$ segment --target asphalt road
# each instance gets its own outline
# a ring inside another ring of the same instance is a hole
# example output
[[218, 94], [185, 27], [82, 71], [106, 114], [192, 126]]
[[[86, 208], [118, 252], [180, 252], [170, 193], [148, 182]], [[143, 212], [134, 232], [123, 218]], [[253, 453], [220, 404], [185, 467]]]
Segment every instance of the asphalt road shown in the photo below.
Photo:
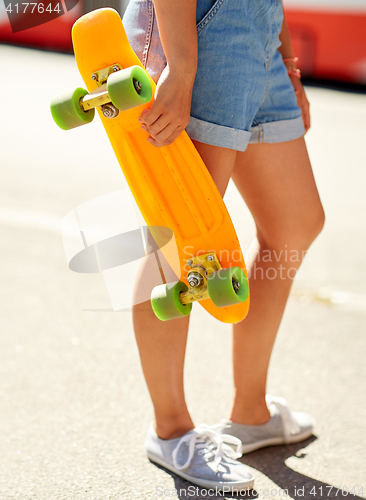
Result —
[[[1, 296], [0, 353], [0, 500], [74, 500], [207, 498], [199, 492], [192, 495], [184, 481], [147, 461], [142, 444], [152, 413], [135, 346], [130, 311], [114, 312], [101, 274], [73, 274], [67, 267], [60, 230], [62, 217], [81, 204], [125, 187], [125, 182], [99, 122], [66, 134], [56, 128], [47, 109], [50, 99], [61, 91], [82, 84], [71, 56], [0, 46], [1, 75], [0, 166]], [[344, 498], [366, 497], [366, 432], [365, 383], [366, 273], [365, 255], [366, 170], [366, 96], [309, 87], [313, 126], [306, 139], [327, 216], [325, 230], [312, 248], [298, 276], [277, 341], [270, 369], [269, 393], [287, 398], [292, 408], [309, 412], [318, 420], [315, 435], [303, 444], [264, 449], [246, 456], [244, 461], [255, 470], [257, 493], [251, 492], [247, 498], [339, 499]], [[231, 399], [230, 326], [218, 323], [197, 306], [192, 315], [185, 376], [187, 397], [195, 422], [212, 424], [226, 416]], [[249, 245], [254, 231], [253, 223], [234, 186], [230, 185], [226, 199], [244, 249]], [[346, 489], [337, 492], [335, 485]]]

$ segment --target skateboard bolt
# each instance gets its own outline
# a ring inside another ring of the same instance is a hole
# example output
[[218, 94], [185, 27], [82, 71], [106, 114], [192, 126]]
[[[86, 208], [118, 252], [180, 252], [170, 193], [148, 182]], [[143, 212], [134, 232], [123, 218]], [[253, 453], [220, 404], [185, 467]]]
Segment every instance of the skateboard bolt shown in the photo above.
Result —
[[95, 73], [93, 73], [91, 77], [92, 79], [92, 80], [96, 81], [97, 79], [97, 74]]
[[113, 66], [112, 71], [115, 72], [119, 71], [119, 67], [117, 66]]
[[236, 281], [233, 281], [233, 286], [236, 293], [240, 287], [240, 282]]
[[193, 261], [189, 260], [188, 259], [187, 264], [190, 268], [192, 266], [192, 262]]
[[111, 104], [106, 104], [102, 106], [102, 110], [103, 114], [106, 118], [114, 118], [119, 114], [119, 110], [116, 107]]
[[203, 279], [203, 278], [200, 274], [196, 272], [192, 272], [188, 277], [188, 281], [190, 286], [192, 287], [196, 287], [200, 285], [202, 283]]
[[213, 261], [214, 259], [215, 258], [211, 255], [210, 254], [207, 258], [208, 261]]
[[138, 94], [140, 94], [142, 87], [142, 83], [135, 79], [133, 79], [133, 84], [135, 89]]

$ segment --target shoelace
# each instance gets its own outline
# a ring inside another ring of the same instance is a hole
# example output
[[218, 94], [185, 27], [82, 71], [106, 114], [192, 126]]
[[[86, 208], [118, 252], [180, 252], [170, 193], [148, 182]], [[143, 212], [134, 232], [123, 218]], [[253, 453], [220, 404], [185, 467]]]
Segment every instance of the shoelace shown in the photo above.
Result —
[[293, 416], [291, 412], [285, 399], [280, 397], [275, 397], [268, 395], [266, 397], [266, 402], [268, 406], [272, 404], [276, 406], [278, 409], [282, 420], [284, 432], [284, 439], [287, 444], [290, 436], [299, 433], [301, 429], [299, 425]]
[[[219, 434], [214, 430], [221, 425], [210, 426], [203, 424], [195, 428], [192, 433], [183, 436], [178, 443], [172, 454], [173, 462], [174, 467], [178, 470], [184, 470], [188, 468], [194, 455], [195, 449], [206, 449], [214, 455], [214, 466], [215, 471], [225, 455], [233, 459], [237, 459], [242, 455], [239, 451], [241, 443], [239, 439], [233, 436], [225, 434]], [[188, 457], [186, 461], [183, 465], [179, 465], [177, 461], [177, 457], [179, 450], [183, 443], [188, 443]], [[229, 444], [236, 446], [236, 451], [232, 448]]]

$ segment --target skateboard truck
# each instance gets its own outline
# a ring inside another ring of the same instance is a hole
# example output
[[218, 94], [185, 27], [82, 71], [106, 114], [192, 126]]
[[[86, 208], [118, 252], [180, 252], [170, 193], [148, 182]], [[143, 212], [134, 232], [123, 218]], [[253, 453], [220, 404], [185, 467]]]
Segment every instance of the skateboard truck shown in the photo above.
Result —
[[207, 286], [207, 279], [211, 273], [223, 269], [215, 253], [209, 253], [196, 256], [187, 261], [187, 265], [191, 268], [187, 275], [187, 280], [189, 284], [188, 291], [180, 293], [180, 302], [183, 304], [187, 304], [192, 302], [209, 298], [209, 294]]
[[99, 87], [105, 83], [106, 83], [109, 75], [122, 69], [122, 67], [119, 63], [115, 63], [110, 66], [107, 67], [100, 70], [95, 71], [91, 76], [92, 80], [94, 80], [98, 86]]
[[81, 98], [79, 102], [81, 109], [85, 112], [96, 107], [100, 107], [104, 116], [107, 118], [114, 118], [118, 116], [119, 110], [111, 101], [107, 87], [107, 81], [110, 74], [115, 73], [123, 69], [119, 62], [112, 65], [92, 73], [91, 78], [97, 85], [97, 89]]
[[118, 62], [106, 67], [95, 71], [90, 75], [92, 80], [96, 83], [97, 87], [89, 93], [81, 88], [61, 95], [51, 101], [51, 111], [54, 119], [58, 126], [64, 130], [68, 130], [90, 122], [94, 119], [95, 108], [100, 108], [105, 118], [114, 118], [118, 117], [120, 111], [124, 111], [148, 103], [152, 97], [152, 86], [150, 77], [146, 72], [143, 67], [137, 65], [124, 68]]
[[[189, 285], [189, 289], [185, 292], [180, 293], [180, 300], [182, 304], [190, 303], [198, 300], [202, 300], [210, 297], [207, 285], [207, 281], [212, 273], [220, 270], [222, 267], [215, 253], [209, 253], [207, 254], [197, 256], [187, 261], [187, 265], [192, 269], [187, 273], [187, 278]], [[234, 278], [232, 280], [232, 285], [235, 292], [238, 293], [240, 286], [240, 281]]]
[[247, 300], [249, 293], [248, 279], [243, 270], [239, 267], [222, 268], [222, 267], [214, 251], [206, 254], [197, 255], [186, 261], [189, 268], [187, 275], [188, 287], [184, 281], [178, 281], [157, 286], [152, 290], [151, 297], [151, 302], [153, 310], [156, 315], [160, 320], [164, 321], [185, 316], [191, 312], [193, 302], [209, 299], [218, 307], [225, 307], [243, 302]]

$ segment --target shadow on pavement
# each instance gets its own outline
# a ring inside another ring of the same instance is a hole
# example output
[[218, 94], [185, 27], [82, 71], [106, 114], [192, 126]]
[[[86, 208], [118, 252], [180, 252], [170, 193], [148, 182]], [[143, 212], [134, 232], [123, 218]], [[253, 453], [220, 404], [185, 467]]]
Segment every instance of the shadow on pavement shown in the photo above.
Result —
[[[278, 486], [278, 490], [287, 490], [289, 498], [307, 500], [316, 500], [324, 498], [328, 500], [337, 500], [341, 499], [355, 500], [363, 498], [354, 494], [338, 489], [338, 485], [332, 485], [317, 480], [297, 472], [287, 466], [285, 462], [289, 457], [296, 456], [300, 459], [306, 457], [306, 451], [303, 449], [317, 439], [314, 435], [308, 439], [300, 443], [288, 445], [265, 448], [244, 456], [240, 460], [240, 461], [257, 470], [266, 476]], [[299, 450], [302, 450], [299, 455]]]
[[[246, 499], [251, 500], [258, 499], [258, 493], [254, 490], [243, 491], [243, 495], [232, 494], [228, 493], [222, 494], [216, 494], [214, 489], [210, 490], [204, 489], [189, 482], [162, 466], [149, 460], [151, 464], [167, 473], [173, 478], [175, 484], [174, 488], [176, 491], [176, 495], [179, 500], [218, 500], [222, 500], [230, 498], [237, 499]], [[166, 500], [169, 498], [176, 498], [173, 494], [172, 489], [167, 487], [158, 494], [156, 496]]]
[[[316, 440], [316, 436], [312, 436], [308, 439], [300, 443], [282, 446], [268, 447], [243, 456], [240, 461], [268, 477], [277, 487], [273, 486], [271, 494], [271, 488], [263, 491], [253, 489], [239, 494], [208, 494], [207, 490], [202, 489], [186, 481], [179, 476], [152, 461], [151, 463], [171, 476], [174, 480], [176, 493], [179, 500], [220, 500], [232, 498], [252, 500], [262, 498], [278, 498], [282, 500], [289, 498], [305, 500], [318, 500], [324, 498], [331, 500], [347, 499], [352, 500], [364, 500], [355, 494], [337, 489], [337, 486], [322, 482], [297, 472], [287, 466], [285, 462], [289, 457], [296, 456], [300, 459], [307, 456], [304, 448]], [[163, 491], [160, 498], [167, 498]], [[301, 454], [297, 453], [302, 450]]]

